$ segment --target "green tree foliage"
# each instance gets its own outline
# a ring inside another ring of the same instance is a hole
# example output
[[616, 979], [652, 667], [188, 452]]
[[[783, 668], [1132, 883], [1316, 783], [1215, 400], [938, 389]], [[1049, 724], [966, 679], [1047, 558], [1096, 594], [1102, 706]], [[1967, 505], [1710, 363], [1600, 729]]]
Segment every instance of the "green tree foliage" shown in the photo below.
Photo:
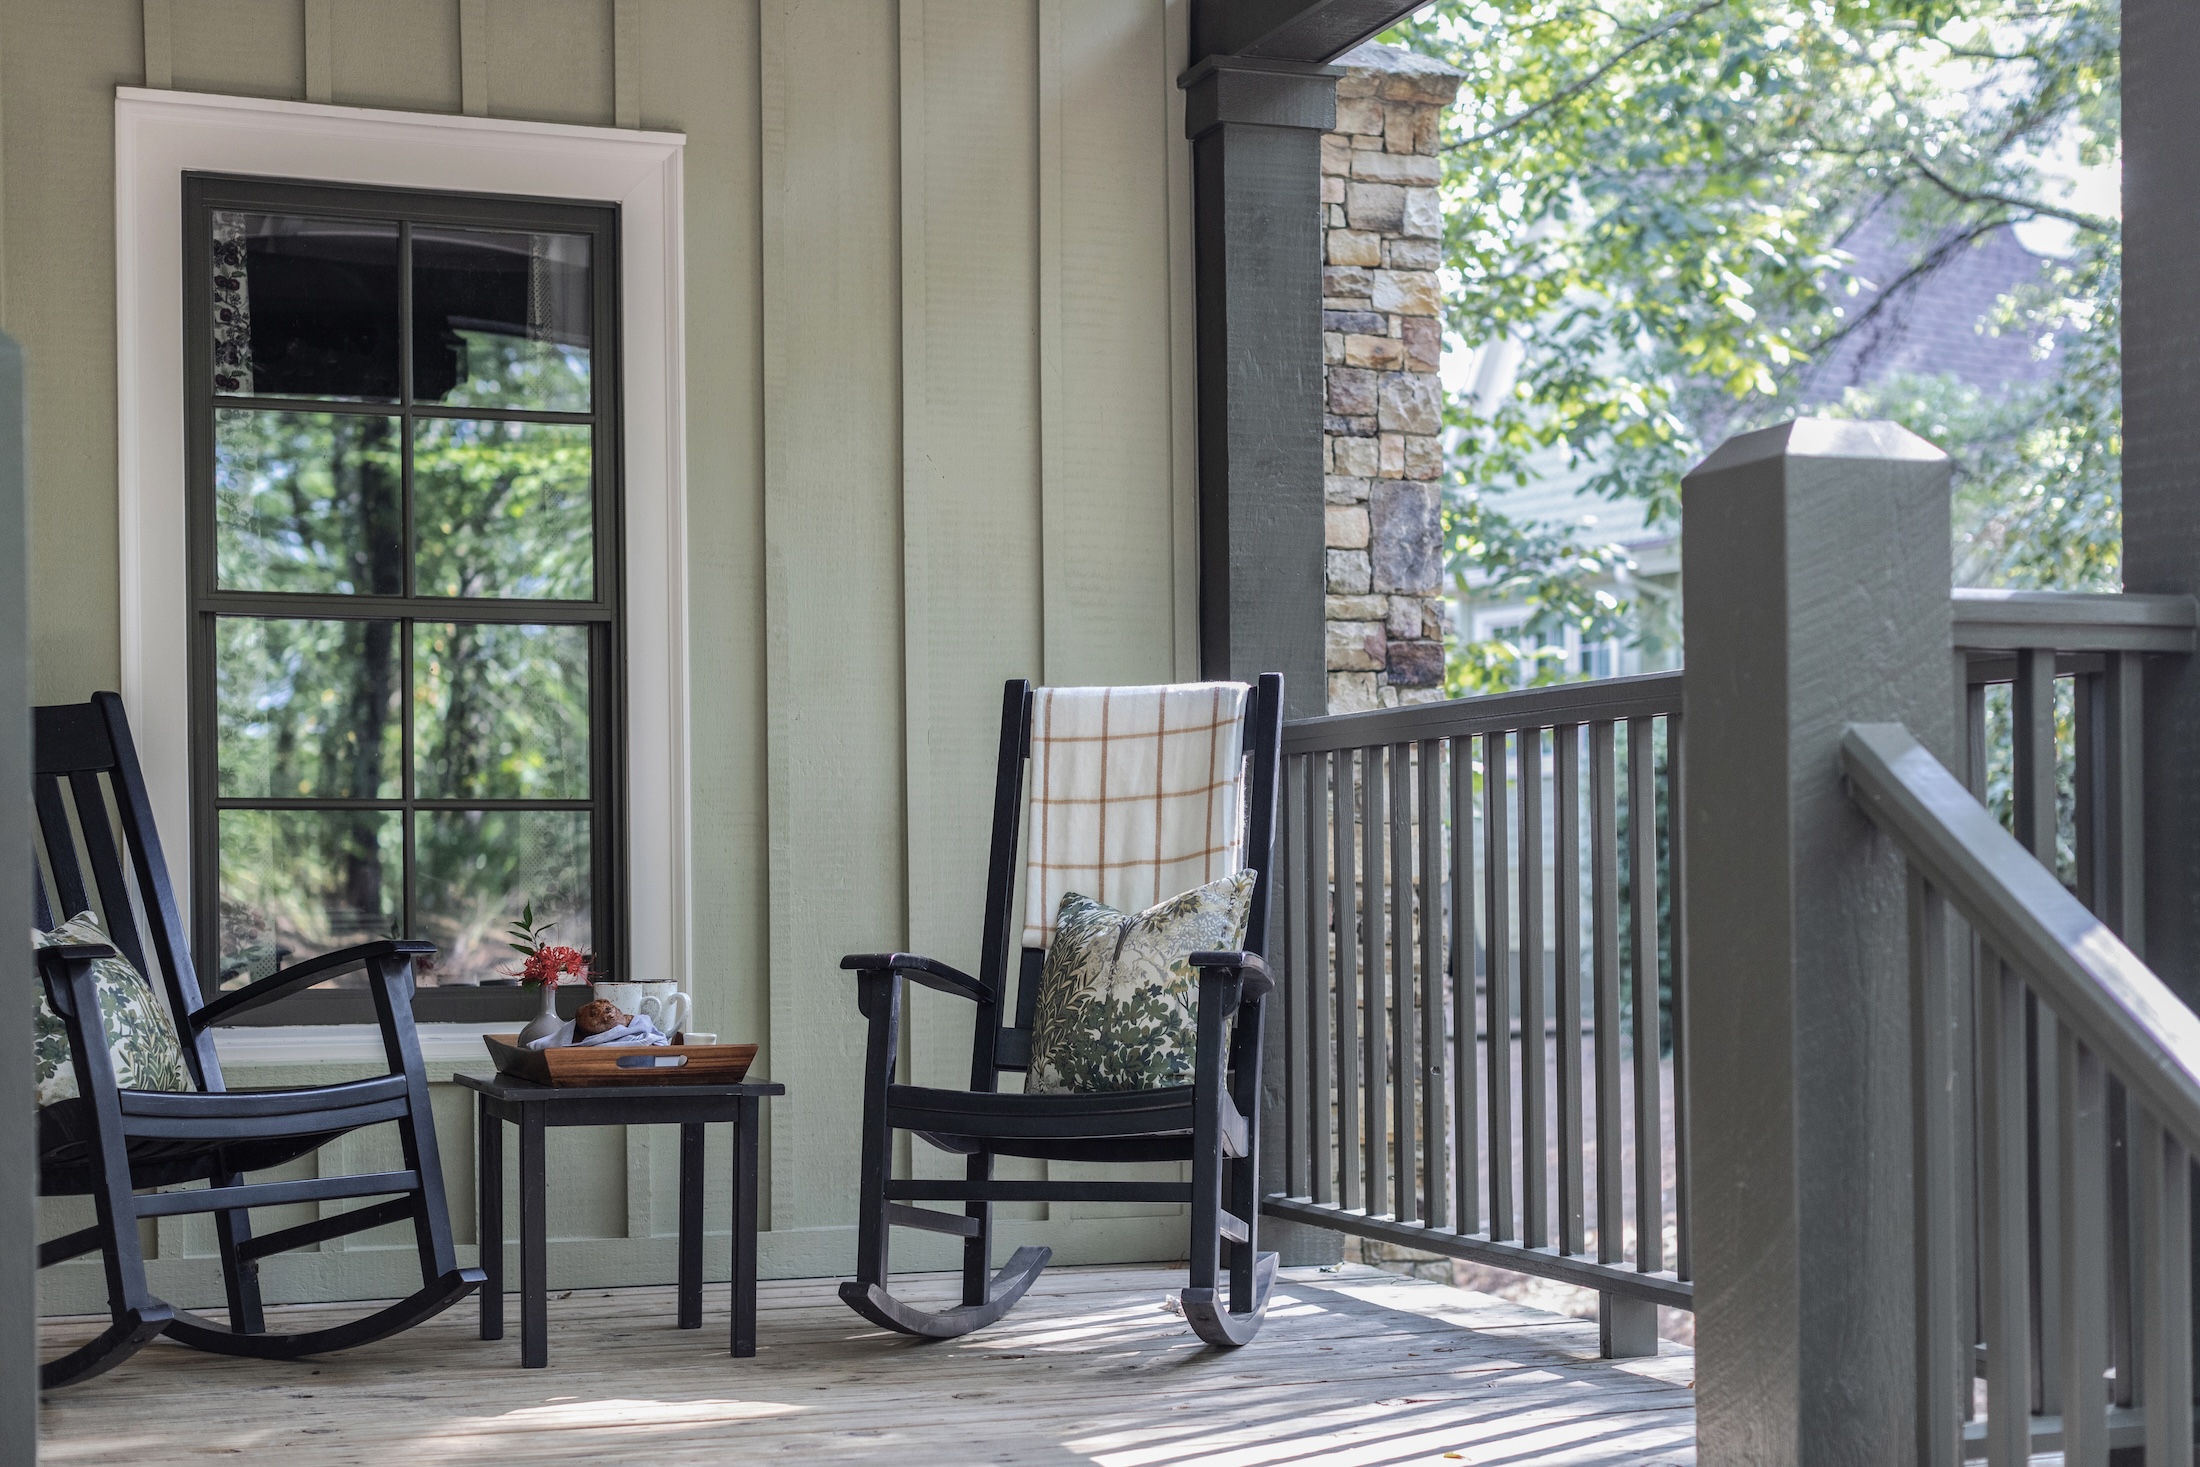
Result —
[[[1446, 411], [1457, 438], [1448, 503], [1450, 569], [1529, 593], [1540, 632], [1572, 621], [1590, 639], [1644, 618], [1568, 588], [1609, 574], [1616, 557], [1563, 528], [1512, 524], [1488, 496], [1533, 481], [1556, 460], [1588, 472], [1591, 493], [1644, 501], [1650, 523], [1677, 522], [1680, 475], [1724, 435], [1795, 413], [1816, 362], [2002, 226], [2043, 218], [2068, 227], [2072, 249], [2042, 286], [2005, 302], [2000, 323], [2059, 364], [2035, 390], [1990, 401], [1942, 377], [1899, 379], [1831, 408], [1897, 418], [1949, 448], [1958, 466], [1959, 559], [1973, 583], [2055, 586], [2114, 585], [2120, 414], [2117, 325], [2119, 221], [2069, 206], [2055, 169], [2111, 163], [2119, 152], [2118, 14], [2112, 0], [1440, 0], [1385, 38], [1443, 58], [1468, 77], [1446, 125], [1446, 285], [1455, 347], [1513, 339], [1525, 349], [1516, 385], [1494, 403], [1455, 396]], [[1865, 225], [1893, 226], [1909, 261], [1892, 279], [1864, 280], [1843, 244]], [[1500, 648], [1461, 647], [1454, 684], [1471, 688], [1491, 669], [1514, 681], [1521, 658]]]

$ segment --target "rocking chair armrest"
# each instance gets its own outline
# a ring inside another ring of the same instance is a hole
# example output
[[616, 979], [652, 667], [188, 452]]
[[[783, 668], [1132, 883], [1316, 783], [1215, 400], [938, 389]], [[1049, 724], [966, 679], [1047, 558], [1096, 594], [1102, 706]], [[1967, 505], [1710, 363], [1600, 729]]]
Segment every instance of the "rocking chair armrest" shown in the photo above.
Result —
[[1274, 978], [1260, 954], [1247, 951], [1194, 952], [1189, 958], [1190, 967], [1200, 971], [1201, 982], [1222, 981], [1234, 976], [1241, 978], [1240, 1001], [1244, 1002], [1263, 997], [1273, 991]]
[[87, 1004], [97, 1014], [96, 994], [90, 969], [94, 961], [118, 956], [117, 950], [108, 944], [60, 944], [38, 948], [35, 955], [49, 1004], [69, 1032], [72, 1044], [80, 1038], [77, 1029]]
[[866, 974], [888, 972], [901, 974], [916, 983], [938, 991], [958, 995], [982, 1004], [994, 1002], [994, 994], [984, 983], [942, 962], [923, 956], [903, 953], [850, 954], [841, 961], [842, 969]]
[[435, 955], [436, 946], [422, 941], [381, 939], [321, 955], [283, 968], [240, 989], [226, 991], [193, 1013], [189, 1023], [194, 1033], [232, 1021], [237, 1016], [282, 998], [295, 990], [380, 958], [405, 958], [407, 968], [412, 958]]

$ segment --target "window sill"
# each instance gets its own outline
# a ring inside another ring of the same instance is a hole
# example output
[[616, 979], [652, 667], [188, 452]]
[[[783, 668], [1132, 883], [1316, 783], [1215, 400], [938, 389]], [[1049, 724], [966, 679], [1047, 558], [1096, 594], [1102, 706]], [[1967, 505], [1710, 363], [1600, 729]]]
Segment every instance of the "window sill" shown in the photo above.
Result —
[[[215, 1031], [216, 1054], [225, 1070], [233, 1066], [385, 1063], [385, 1054], [379, 1029], [374, 1024], [333, 1024], [306, 1026], [268, 1026], [228, 1028]], [[422, 1023], [416, 1026], [423, 1060], [432, 1067], [461, 1063], [488, 1064], [488, 1055], [481, 1038], [486, 1033], [510, 1033], [517, 1025], [510, 1023]]]

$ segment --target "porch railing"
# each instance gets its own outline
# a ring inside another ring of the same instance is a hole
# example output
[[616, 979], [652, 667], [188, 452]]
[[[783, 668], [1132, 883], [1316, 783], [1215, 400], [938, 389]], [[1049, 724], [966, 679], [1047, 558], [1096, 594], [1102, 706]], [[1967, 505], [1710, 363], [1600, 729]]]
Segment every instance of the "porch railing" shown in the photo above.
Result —
[[1673, 813], [1681, 809], [1681, 675], [1669, 673], [1301, 721], [1285, 729], [1285, 998], [1284, 1191], [1266, 1199], [1266, 1212], [1367, 1238], [1591, 1287], [1602, 1294], [1606, 1354], [1654, 1353], [1657, 1305], [1691, 1308], [1687, 1176], [1686, 944]]
[[[1842, 752], [1853, 797], [1907, 854], [1909, 870], [1920, 1464], [1942, 1467], [1981, 1455], [1998, 1467], [2028, 1462], [2035, 1451], [2060, 1450], [2069, 1463], [2105, 1463], [2112, 1448], [2143, 1445], [2149, 1467], [2193, 1462], [2191, 1162], [2200, 1141], [2200, 1020], [1898, 724], [1850, 728]], [[1952, 929], [1950, 907], [1975, 936], [1975, 950]], [[1985, 1376], [1983, 1416], [1973, 1375]]]

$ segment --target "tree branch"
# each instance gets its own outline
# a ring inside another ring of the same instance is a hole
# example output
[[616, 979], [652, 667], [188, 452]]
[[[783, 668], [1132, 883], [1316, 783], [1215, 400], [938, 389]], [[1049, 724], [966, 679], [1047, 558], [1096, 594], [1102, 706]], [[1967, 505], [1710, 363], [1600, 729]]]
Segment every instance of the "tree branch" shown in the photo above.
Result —
[[2116, 226], [2108, 220], [2036, 201], [1984, 190], [1966, 190], [1943, 177], [1913, 153], [1907, 161], [1918, 174], [1950, 197], [1961, 203], [1991, 204], [2008, 209], [2024, 211], [2034, 216], [2058, 219], [2093, 233], [2108, 234], [2116, 232]]
[[1502, 135], [1543, 112], [1593, 87], [1634, 53], [1707, 13], [1724, 5], [1727, 0], [1699, 0], [1690, 9], [1643, 32], [1639, 36], [1585, 76], [1485, 130], [1449, 146], [1447, 152], [1470, 147]]

